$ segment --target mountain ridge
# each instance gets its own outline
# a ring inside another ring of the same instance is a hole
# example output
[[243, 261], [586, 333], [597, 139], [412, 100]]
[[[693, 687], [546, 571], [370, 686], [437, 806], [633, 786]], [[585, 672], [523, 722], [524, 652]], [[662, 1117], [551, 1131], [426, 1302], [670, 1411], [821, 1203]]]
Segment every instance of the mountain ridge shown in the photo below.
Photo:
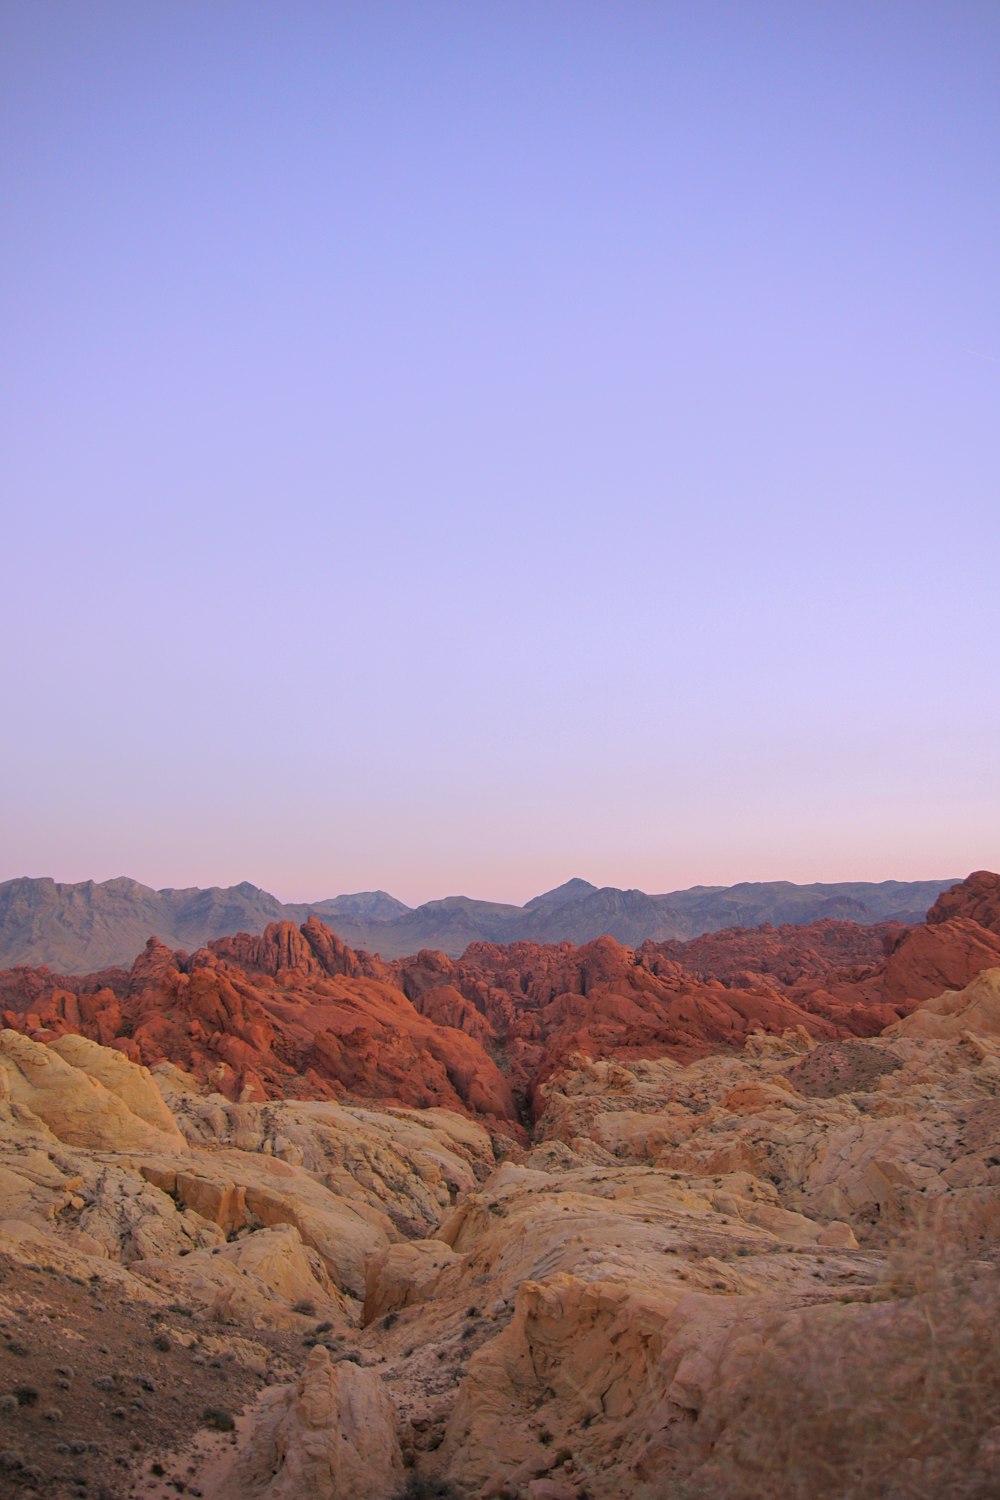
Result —
[[433, 948], [457, 958], [472, 942], [587, 942], [605, 934], [633, 947], [647, 940], [682, 941], [727, 928], [808, 923], [834, 917], [870, 926], [883, 921], [918, 922], [941, 893], [956, 883], [955, 879], [901, 882], [743, 882], [730, 886], [700, 886], [659, 894], [594, 885], [577, 876], [519, 906], [462, 896], [439, 898], [412, 909], [385, 891], [351, 893], [315, 902], [286, 903], [246, 881], [231, 887], [150, 888], [126, 876], [73, 883], [24, 876], [0, 883], [0, 967], [45, 964], [62, 973], [84, 973], [131, 963], [153, 933], [171, 950], [192, 950], [237, 931], [260, 933], [273, 921], [303, 922], [314, 915], [333, 927], [343, 941], [391, 960]]

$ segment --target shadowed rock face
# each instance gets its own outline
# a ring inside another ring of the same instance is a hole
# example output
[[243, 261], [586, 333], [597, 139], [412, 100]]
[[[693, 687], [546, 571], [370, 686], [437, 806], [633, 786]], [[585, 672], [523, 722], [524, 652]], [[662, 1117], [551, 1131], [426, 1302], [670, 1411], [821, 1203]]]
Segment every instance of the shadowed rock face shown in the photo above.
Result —
[[971, 919], [995, 934], [1000, 936], [1000, 875], [987, 871], [978, 871], [941, 894], [927, 914], [927, 922], [932, 925], [957, 918]]

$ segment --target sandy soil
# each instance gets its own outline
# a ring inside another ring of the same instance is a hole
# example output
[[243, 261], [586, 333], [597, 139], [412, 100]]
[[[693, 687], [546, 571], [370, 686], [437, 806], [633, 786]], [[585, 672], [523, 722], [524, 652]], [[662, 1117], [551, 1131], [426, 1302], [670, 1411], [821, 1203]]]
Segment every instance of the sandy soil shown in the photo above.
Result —
[[116, 1302], [105, 1283], [85, 1282], [41, 1265], [29, 1267], [0, 1254], [0, 1498], [9, 1500], [163, 1500], [178, 1494], [200, 1495], [192, 1476], [234, 1438], [212, 1427], [237, 1416], [268, 1383], [287, 1380], [302, 1362], [302, 1337], [285, 1333], [252, 1333], [214, 1323], [177, 1305]]

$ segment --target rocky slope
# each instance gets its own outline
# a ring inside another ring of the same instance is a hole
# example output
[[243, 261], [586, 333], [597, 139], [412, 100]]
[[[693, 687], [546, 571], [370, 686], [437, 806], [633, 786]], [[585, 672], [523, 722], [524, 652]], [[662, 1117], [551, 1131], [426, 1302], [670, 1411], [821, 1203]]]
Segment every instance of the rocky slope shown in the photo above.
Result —
[[392, 959], [432, 947], [457, 957], [472, 941], [586, 942], [605, 934], [633, 946], [646, 940], [684, 939], [721, 928], [845, 919], [861, 924], [920, 921], [929, 905], [949, 881], [820, 884], [800, 886], [785, 882], [697, 888], [663, 895], [596, 887], [577, 878], [518, 907], [457, 897], [427, 903], [414, 910], [381, 891], [346, 895], [310, 904], [285, 904], [247, 882], [231, 888], [155, 890], [125, 878], [99, 883], [60, 884], [48, 879], [23, 878], [0, 883], [0, 966], [45, 963], [64, 973], [84, 973], [112, 965], [129, 965], [152, 933], [171, 949], [190, 950], [237, 930], [259, 933], [276, 920], [300, 924], [313, 914], [335, 929], [342, 940]]
[[853, 1500], [985, 1500], [995, 1494], [1000, 1408], [1000, 879], [982, 871], [943, 895], [922, 926], [869, 928], [838, 922], [718, 934], [689, 944], [477, 945], [457, 961], [435, 951], [391, 964], [349, 948], [316, 918], [221, 940], [187, 957], [152, 941], [132, 967], [73, 982], [27, 967], [0, 975], [0, 1125], [0, 1493], [21, 1499], [171, 1500], [179, 1492], [220, 1500], [381, 1500], [428, 1495], [537, 1500], [754, 1500], [762, 1494]]
[[[1000, 1424], [1000, 966], [912, 1008], [878, 1037], [749, 1030], [698, 1057], [565, 1050], [534, 1083], [535, 1121], [523, 1145], [454, 1109], [377, 1108], [325, 1099], [235, 1100], [167, 1061], [145, 1070], [123, 1050], [68, 1032], [0, 1033], [0, 1490], [22, 1500], [85, 1495], [155, 1500], [185, 1492], [212, 1500], [377, 1500], [432, 1495], [499, 1500], [751, 1500], [762, 1495], [830, 1500], [983, 1500], [995, 1495]], [[269, 1023], [285, 1004], [282, 975], [296, 969], [324, 1012], [351, 995], [366, 1039], [392, 986], [342, 946], [324, 955], [319, 923], [307, 935], [281, 929], [255, 952]], [[594, 951], [550, 953], [534, 979], [543, 1011], [547, 985], [603, 1009], [620, 958], [599, 944]], [[184, 971], [152, 949], [179, 983], [237, 986], [231, 951]], [[959, 898], [933, 927], [968, 921]], [[638, 998], [652, 970], [635, 964]], [[907, 936], [873, 976], [883, 980]]]

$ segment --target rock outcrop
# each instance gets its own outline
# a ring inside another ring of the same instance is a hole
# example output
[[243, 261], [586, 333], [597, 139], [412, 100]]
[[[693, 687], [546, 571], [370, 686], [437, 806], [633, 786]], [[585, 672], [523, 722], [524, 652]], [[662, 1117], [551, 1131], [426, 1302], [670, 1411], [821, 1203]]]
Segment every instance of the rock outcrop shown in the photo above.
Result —
[[217, 1500], [356, 1500], [384, 1500], [396, 1493], [404, 1471], [396, 1430], [396, 1413], [380, 1376], [347, 1360], [333, 1364], [326, 1348], [318, 1345], [309, 1355], [304, 1372], [295, 1385], [266, 1392], [252, 1417], [249, 1436], [230, 1473], [216, 1493]]
[[979, 973], [962, 990], [948, 990], [927, 1001], [907, 1017], [887, 1029], [886, 1036], [915, 1037], [940, 1040], [964, 1037], [970, 1035], [1000, 1040], [1000, 966]]
[[[487, 1024], [450, 1025], [419, 1013], [376, 961], [347, 950], [317, 921], [309, 921], [300, 932], [287, 923], [273, 925], [259, 938], [240, 937], [188, 957], [151, 940], [128, 973], [110, 983], [70, 990], [67, 981], [28, 983], [20, 970], [0, 984], [4, 1022], [42, 1040], [77, 1033], [118, 1049], [126, 1058], [149, 1067], [169, 1061], [235, 1099], [302, 1097], [368, 1099], [422, 1107], [446, 1106], [501, 1123], [517, 1119], [510, 1085], [482, 1044], [492, 1036]], [[452, 1019], [462, 1021], [463, 999], [456, 995]]]
[[958, 918], [970, 919], [995, 934], [1000, 936], [1000, 875], [987, 871], [977, 871], [951, 887], [940, 895], [927, 913], [927, 923], [933, 925]]

